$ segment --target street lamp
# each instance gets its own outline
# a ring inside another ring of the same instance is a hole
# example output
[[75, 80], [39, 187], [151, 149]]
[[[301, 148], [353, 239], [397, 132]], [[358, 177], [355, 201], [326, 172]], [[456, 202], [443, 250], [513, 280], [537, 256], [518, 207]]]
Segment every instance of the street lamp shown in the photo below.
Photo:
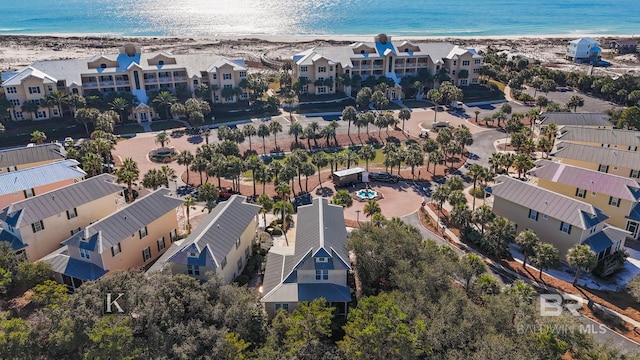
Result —
[[361, 211], [362, 210], [357, 209], [359, 210], [354, 211], [356, 212], [357, 220], [358, 225], [359, 223], [359, 215]]

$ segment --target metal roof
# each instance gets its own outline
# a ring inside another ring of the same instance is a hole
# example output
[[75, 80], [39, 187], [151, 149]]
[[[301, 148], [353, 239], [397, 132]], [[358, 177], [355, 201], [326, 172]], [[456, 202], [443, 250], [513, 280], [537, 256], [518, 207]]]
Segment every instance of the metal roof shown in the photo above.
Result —
[[640, 198], [640, 184], [633, 179], [570, 165], [542, 159], [535, 162], [537, 167], [528, 172], [531, 175], [554, 182], [569, 185], [592, 192], [601, 193], [610, 196], [635, 202]]
[[560, 134], [555, 138], [559, 141], [569, 141], [586, 142], [603, 144], [624, 145], [633, 147], [640, 146], [640, 131], [631, 130], [598, 128], [564, 125], [559, 130]]
[[4, 168], [46, 161], [56, 161], [65, 159], [65, 154], [66, 152], [60, 144], [50, 143], [46, 144], [24, 147], [16, 148], [4, 150], [0, 150], [0, 168]]
[[610, 226], [606, 226], [601, 230], [593, 234], [586, 239], [582, 244], [588, 245], [593, 251], [597, 254], [611, 246], [619, 241], [622, 242], [632, 233], [616, 227]]
[[337, 171], [334, 172], [333, 175], [340, 177], [346, 176], [359, 173], [365, 172], [365, 169], [358, 167], [354, 167], [356, 168], [353, 168]]
[[50, 264], [53, 272], [54, 272], [66, 275], [85, 281], [91, 281], [99, 279], [108, 272], [97, 265], [90, 262], [74, 258], [68, 255], [68, 248], [66, 246], [42, 258], [42, 260]]
[[67, 180], [83, 178], [87, 174], [83, 170], [77, 167], [80, 164], [75, 160], [66, 160], [7, 173], [0, 174], [0, 195], [8, 194], [39, 187], [45, 185]]
[[132, 203], [118, 211], [88, 226], [82, 231], [75, 234], [61, 243], [66, 245], [84, 248], [96, 252], [101, 253], [109, 249], [126, 238], [136, 234], [142, 228], [183, 204], [183, 200], [168, 196], [171, 192], [165, 188], [161, 188]]
[[29, 245], [24, 244], [21, 239], [17, 238], [16, 236], [4, 229], [0, 228], [0, 241], [6, 242], [10, 244], [11, 248], [15, 251], [17, 251], [24, 248], [28, 246]]
[[555, 145], [553, 150], [550, 155], [558, 158], [575, 160], [610, 166], [617, 166], [632, 169], [640, 169], [640, 152], [636, 151], [618, 150], [620, 149], [591, 146], [567, 142], [560, 142]]
[[587, 229], [609, 218], [599, 209], [589, 204], [516, 179], [504, 175], [500, 175], [495, 178], [496, 184], [486, 189], [497, 198], [501, 198], [550, 217], [583, 229]]
[[546, 112], [541, 114], [542, 118], [541, 124], [544, 125], [555, 124], [559, 126], [566, 125], [583, 126], [598, 127], [603, 126], [612, 127], [613, 125], [610, 121], [610, 116], [604, 113], [555, 112]]
[[0, 212], [0, 219], [8, 223], [17, 228], [36, 222], [75, 208], [79, 206], [93, 201], [122, 191], [124, 187], [114, 183], [116, 178], [111, 175], [107, 174], [103, 174], [33, 197], [25, 199], [8, 206]]

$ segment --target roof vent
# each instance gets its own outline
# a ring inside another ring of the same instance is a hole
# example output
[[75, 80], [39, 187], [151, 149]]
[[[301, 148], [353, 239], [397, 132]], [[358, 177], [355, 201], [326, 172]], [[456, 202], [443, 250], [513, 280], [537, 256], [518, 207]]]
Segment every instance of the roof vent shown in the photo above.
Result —
[[127, 216], [125, 214], [124, 219], [125, 220], [127, 220]]

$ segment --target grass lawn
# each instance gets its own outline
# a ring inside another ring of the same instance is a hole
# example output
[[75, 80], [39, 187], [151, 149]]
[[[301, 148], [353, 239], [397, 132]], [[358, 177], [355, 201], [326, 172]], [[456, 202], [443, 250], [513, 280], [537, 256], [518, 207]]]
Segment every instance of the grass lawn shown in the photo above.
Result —
[[[83, 125], [77, 123], [71, 119], [55, 119], [36, 121], [21, 121], [17, 122], [9, 121], [5, 124], [6, 131], [0, 135], [0, 145], [7, 146], [24, 145], [30, 142], [32, 132], [36, 131], [41, 131], [45, 133], [47, 137], [47, 142], [57, 140], [61, 142], [67, 137], [79, 138], [87, 136]], [[88, 130], [92, 130], [91, 125]]]
[[496, 80], [490, 80], [489, 83], [496, 85], [500, 91], [504, 93], [504, 91], [506, 84], [503, 83]]
[[315, 113], [334, 112], [342, 112], [346, 106], [355, 106], [355, 101], [351, 99], [336, 103], [329, 103], [303, 104], [299, 105], [297, 110], [299, 114]]
[[504, 86], [501, 91], [497, 84], [492, 85], [494, 86], [473, 85], [466, 87], [461, 87], [464, 95], [464, 102], [469, 103], [486, 101], [495, 100], [504, 100], [504, 91], [503, 93]]
[[401, 106], [393, 102], [389, 102], [385, 109], [388, 110], [401, 110], [402, 108]]
[[114, 133], [118, 135], [134, 133], [140, 133], [144, 132], [142, 125], [129, 123], [130, 124], [119, 125], [114, 128]]
[[421, 101], [409, 99], [410, 100], [403, 100], [403, 104], [410, 108], [427, 108], [431, 107], [431, 103], [426, 101]]
[[151, 128], [153, 131], [157, 131], [166, 130], [184, 127], [184, 124], [180, 122], [172, 120], [167, 120], [169, 121], [155, 121], [151, 124]]
[[276, 116], [281, 114], [279, 113], [276, 114], [264, 112], [242, 112], [238, 112], [222, 114], [215, 115], [215, 120], [211, 120], [211, 118], [207, 118], [204, 125], [221, 124], [243, 120], [247, 120], [253, 118], [259, 118], [271, 116]]

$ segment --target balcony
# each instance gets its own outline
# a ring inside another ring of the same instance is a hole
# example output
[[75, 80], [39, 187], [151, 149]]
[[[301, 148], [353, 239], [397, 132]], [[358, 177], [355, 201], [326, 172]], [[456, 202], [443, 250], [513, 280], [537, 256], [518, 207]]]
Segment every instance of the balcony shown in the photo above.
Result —
[[157, 78], [155, 77], [147, 77], [149, 78], [144, 78], [144, 81], [147, 83], [157, 83]]
[[382, 69], [383, 67], [383, 65], [373, 65], [373, 69]]
[[96, 88], [98, 87], [98, 83], [96, 82], [83, 82], [82, 86], [85, 88]]
[[114, 81], [100, 81], [100, 86], [103, 87], [108, 86], [112, 86], [114, 85]]
[[171, 77], [159, 77], [158, 81], [161, 83], [168, 83], [173, 81]]
[[116, 85], [129, 85], [129, 81], [127, 80], [117, 80], [116, 83]]

